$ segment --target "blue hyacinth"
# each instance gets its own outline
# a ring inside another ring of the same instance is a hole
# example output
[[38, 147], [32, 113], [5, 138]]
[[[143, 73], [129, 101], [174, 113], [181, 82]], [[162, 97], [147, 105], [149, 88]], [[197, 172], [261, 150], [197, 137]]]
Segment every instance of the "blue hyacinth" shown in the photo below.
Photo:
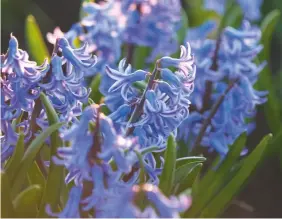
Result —
[[[102, 214], [101, 217], [131, 218], [179, 218], [179, 214], [189, 208], [191, 204], [190, 198], [184, 195], [179, 197], [172, 197], [168, 198], [162, 194], [158, 187], [151, 184], [145, 184], [140, 186], [136, 185], [126, 188], [120, 196], [116, 197], [113, 201], [104, 207], [108, 210]], [[142, 203], [143, 202], [148, 201], [149, 205], [145, 206], [143, 211], [138, 205], [138, 201]]]
[[[161, 171], [156, 165], [154, 158], [151, 153], [142, 152], [138, 147], [137, 141], [131, 138], [125, 138], [117, 133], [110, 118], [105, 116], [99, 112], [99, 106], [94, 104], [88, 107], [84, 110], [79, 122], [71, 126], [69, 130], [61, 132], [62, 138], [71, 146], [62, 147], [58, 149], [58, 156], [52, 158], [57, 165], [64, 165], [69, 172], [65, 179], [67, 184], [73, 179], [76, 185], [72, 188], [66, 205], [62, 212], [54, 214], [48, 205], [46, 209], [48, 215], [62, 217], [79, 216], [79, 205], [84, 213], [94, 208], [96, 217], [119, 217], [123, 216], [130, 217], [151, 217], [155, 216], [162, 217], [178, 216], [178, 213], [188, 208], [190, 204], [189, 200], [186, 196], [182, 197], [180, 201], [175, 198], [166, 198], [153, 184], [146, 184], [141, 187], [142, 191], [146, 193], [147, 198], [158, 211], [156, 211], [149, 206], [143, 211], [141, 211], [135, 201], [139, 193], [138, 188], [135, 184], [139, 182], [139, 161], [137, 157], [136, 151], [143, 154], [142, 162], [144, 162], [145, 170], [148, 175], [148, 181], [157, 183], [158, 175]], [[94, 184], [93, 188], [90, 194], [86, 197], [81, 197], [86, 181]], [[94, 130], [89, 129], [90, 122], [94, 124]], [[129, 173], [133, 173], [129, 179], [125, 178]], [[133, 172], [133, 168], [138, 169]]]
[[1, 81], [1, 94], [2, 98], [1, 111], [1, 119], [7, 120], [11, 120], [18, 117], [22, 111], [28, 112], [32, 112], [34, 104], [34, 100], [38, 98], [41, 90], [38, 83], [46, 74], [49, 69], [49, 66], [46, 59], [42, 66], [37, 66], [36, 62], [30, 61], [29, 56], [25, 51], [19, 49], [17, 40], [12, 34], [9, 43], [9, 48], [6, 54], [1, 56], [1, 70], [2, 74]]
[[115, 1], [110, 1], [106, 3], [84, 2], [82, 6], [82, 10], [85, 15], [80, 22], [72, 26], [68, 32], [64, 33], [58, 28], [55, 29], [53, 34], [49, 33], [47, 35], [49, 42], [55, 44], [57, 38], [64, 37], [68, 40], [72, 48], [76, 48], [78, 44], [88, 44], [87, 51], [89, 53], [96, 54], [98, 57], [98, 62], [95, 67], [95, 70], [86, 72], [86, 76], [92, 76], [98, 73], [98, 72], [103, 73], [106, 64], [111, 65], [115, 65], [116, 61], [120, 58], [121, 48], [121, 43], [122, 43], [120, 35], [123, 25], [117, 21], [117, 17], [121, 18], [121, 14], [120, 10], [116, 5]]
[[53, 217], [60, 218], [80, 218], [80, 214], [79, 210], [80, 204], [80, 199], [82, 195], [82, 187], [81, 187], [76, 186], [72, 187], [69, 193], [69, 197], [67, 202], [62, 212], [58, 213], [53, 212], [50, 205], [48, 205], [46, 206], [46, 210], [47, 214]]
[[[25, 135], [25, 142], [27, 142], [33, 134], [36, 135], [30, 126], [30, 123], [37, 123], [43, 129], [49, 126], [44, 111], [41, 107], [37, 113], [39, 116], [36, 121], [32, 121], [32, 114], [35, 108], [35, 101], [38, 99], [41, 92], [45, 92], [50, 99], [54, 107], [60, 115], [62, 121], [69, 121], [81, 114], [82, 104], [88, 101], [88, 97], [91, 90], [86, 88], [84, 84], [84, 78], [87, 72], [95, 71], [96, 57], [93, 57], [86, 52], [87, 48], [86, 43], [83, 47], [76, 49], [72, 49], [68, 42], [65, 38], [58, 38], [55, 46], [54, 53], [51, 59], [51, 64], [47, 63], [47, 58], [41, 66], [37, 66], [36, 62], [29, 61], [28, 53], [18, 48], [18, 42], [16, 38], [11, 35], [8, 52], [5, 55], [1, 55], [1, 69], [2, 73], [1, 82], [1, 119], [3, 135], [1, 139], [2, 145], [2, 152], [3, 162], [11, 155], [16, 144], [18, 134], [15, 129], [21, 128]], [[26, 115], [15, 128], [11, 128], [11, 122], [23, 113], [26, 113]]]
[[87, 43], [82, 47], [78, 49], [72, 49], [68, 42], [65, 38], [57, 38], [57, 49], [62, 51], [62, 56], [58, 56], [55, 52], [51, 59], [51, 64], [52, 68], [48, 78], [48, 82], [44, 83], [40, 83], [40, 87], [44, 89], [52, 102], [55, 109], [59, 112], [63, 114], [69, 113], [73, 111], [80, 111], [82, 103], [88, 102], [88, 97], [91, 89], [85, 87], [84, 82], [84, 78], [87, 72], [92, 72], [96, 70], [95, 67], [97, 61], [95, 56], [93, 57], [87, 53]]
[[[211, 91], [210, 99], [208, 105], [212, 105], [216, 103], [220, 96], [224, 94], [224, 101], [219, 107], [208, 126], [200, 144], [215, 150], [224, 157], [228, 151], [228, 145], [232, 145], [239, 135], [245, 132], [250, 133], [256, 125], [251, 121], [256, 112], [256, 106], [265, 103], [267, 92], [263, 91], [256, 91], [253, 87], [258, 78], [258, 75], [264, 67], [266, 63], [257, 64], [253, 61], [257, 55], [262, 49], [262, 45], [259, 44], [261, 34], [259, 28], [252, 26], [245, 20], [239, 30], [230, 27], [226, 27], [221, 34], [219, 46], [217, 54], [215, 54], [217, 40], [205, 39], [206, 35], [217, 27], [212, 22], [208, 22], [197, 28], [188, 32], [187, 38], [191, 40], [197, 66], [197, 72], [198, 76], [195, 81], [195, 89], [190, 101], [194, 104], [194, 110], [188, 118], [182, 124], [179, 128], [179, 138], [189, 142], [190, 146], [193, 147], [195, 142], [196, 137], [200, 132], [202, 125], [211, 113], [211, 108], [205, 108], [204, 103], [204, 99], [206, 95], [206, 89], [207, 83], [210, 83]], [[214, 55], [216, 55], [216, 69], [214, 66]], [[200, 33], [204, 33], [204, 37], [200, 37]], [[232, 85], [231, 89], [227, 88]], [[225, 94], [226, 90], [230, 90]]]
[[157, 1], [152, 0], [148, 1], [128, 1], [113, 0], [106, 2], [87, 2], [83, 3], [82, 10], [85, 15], [80, 22], [72, 26], [68, 32], [64, 33], [58, 28], [55, 29], [53, 34], [49, 33], [47, 35], [49, 42], [55, 44], [57, 38], [65, 37], [73, 48], [77, 47], [77, 43], [88, 43], [89, 47], [87, 51], [98, 55], [98, 61], [95, 71], [88, 71], [86, 76], [92, 76], [99, 72], [104, 74], [106, 64], [114, 68], [121, 55], [121, 49], [122, 43], [151, 47], [153, 50], [147, 61], [152, 62], [159, 55], [169, 55], [177, 51], [177, 31], [180, 27], [181, 13], [181, 8], [180, 1], [165, 0]]
[[[268, 56], [268, 52], [260, 54], [264, 49], [262, 43], [269, 44], [266, 39], [271, 33], [279, 14], [276, 9], [262, 21], [263, 33], [254, 22], [260, 22], [263, 0], [204, 0], [199, 3], [179, 0], [82, 0], [78, 19], [65, 33], [57, 26], [52, 33], [47, 33], [47, 39], [54, 47], [42, 64], [31, 61], [27, 52], [20, 49], [17, 39], [11, 34], [7, 52], [1, 55], [1, 137], [1, 186], [6, 190], [3, 194], [6, 204], [1, 215], [9, 217], [24, 216], [66, 218], [168, 218], [220, 216], [244, 181], [257, 165], [270, 144], [275, 144], [277, 137], [271, 140], [271, 134], [265, 137], [248, 157], [244, 157], [248, 151], [246, 144], [256, 128], [257, 107], [267, 101], [268, 92], [254, 89], [258, 87], [268, 86], [270, 81], [261, 84], [260, 72], [266, 73], [271, 69], [264, 69], [267, 64], [262, 58]], [[34, 42], [42, 37], [32, 16], [28, 16], [26, 21], [27, 41], [34, 43], [28, 48], [36, 60], [40, 59], [45, 42]], [[279, 106], [275, 107], [275, 89], [270, 89], [270, 100], [265, 113], [268, 124], [274, 135], [279, 134], [278, 118]], [[231, 187], [235, 191], [223, 202], [219, 202], [222, 195]], [[206, 152], [213, 162], [204, 163]], [[207, 176], [200, 171], [206, 169]], [[200, 21], [201, 25], [194, 27]]]
[[[263, 0], [237, 0], [238, 5], [239, 4], [243, 11], [245, 18], [249, 20], [256, 20], [260, 19], [261, 15], [260, 10], [261, 5], [262, 7]], [[206, 9], [215, 10], [217, 13], [222, 14], [224, 13], [226, 8], [227, 0], [205, 0], [204, 3], [204, 5]]]
[[[137, 70], [132, 73], [131, 65], [125, 66], [126, 60], [121, 60], [119, 67], [119, 71], [108, 67], [107, 70], [107, 77], [102, 81], [101, 90], [105, 95], [105, 102], [112, 112], [109, 116], [121, 128], [121, 133], [126, 132], [126, 135], [131, 134], [138, 137], [141, 147], [146, 147], [152, 145], [158, 145], [160, 150], [164, 149], [166, 139], [171, 133], [175, 133], [176, 129], [189, 114], [189, 97], [194, 88], [194, 82], [196, 69], [194, 63], [189, 44], [187, 44], [187, 48], [182, 45], [179, 59], [166, 56], [157, 61], [155, 69], [153, 73]], [[146, 89], [142, 93], [134, 85], [135, 82], [143, 81], [149, 76], [149, 81]], [[167, 67], [176, 69], [175, 73]]]
[[[4, 163], [12, 154], [16, 145], [19, 136], [16, 130], [20, 128], [25, 135], [25, 143], [29, 140], [31, 136], [30, 129], [27, 122], [30, 121], [31, 115], [35, 104], [35, 100], [39, 97], [41, 90], [39, 83], [45, 76], [49, 70], [49, 66], [46, 59], [42, 66], [37, 66], [36, 62], [30, 61], [28, 53], [18, 48], [18, 40], [12, 35], [10, 36], [9, 47], [7, 52], [5, 55], [1, 55], [1, 131], [3, 135], [1, 137], [1, 162]], [[26, 113], [26, 117], [18, 124], [12, 127], [12, 121], [21, 115], [24, 111]]]
[[[97, 105], [91, 105], [84, 110], [78, 123], [73, 124], [71, 128], [61, 134], [63, 139], [71, 143], [71, 147], [62, 147], [58, 149], [58, 157], [54, 157], [54, 161], [59, 165], [63, 165], [70, 171], [66, 179], [67, 183], [74, 179], [77, 185], [81, 184], [83, 180], [91, 180], [91, 169], [93, 164], [102, 160], [106, 162], [112, 159], [116, 162], [118, 170], [127, 173], [131, 170], [131, 162], [133, 162], [136, 157], [133, 152], [134, 147], [135, 149], [134, 141], [127, 139], [125, 139], [121, 136], [117, 134], [110, 119], [102, 114], [99, 117], [99, 128], [101, 137], [93, 136], [93, 131], [92, 133], [88, 130], [89, 122], [95, 122], [97, 119]], [[92, 158], [89, 157], [90, 151], [95, 151]], [[102, 141], [98, 146], [95, 141]], [[126, 154], [124, 152], [125, 148], [129, 150]]]
[[181, 16], [181, 5], [179, 0], [157, 0], [159, 1], [151, 0], [145, 1], [147, 0], [139, 1], [122, 1], [122, 8], [126, 11], [127, 21], [125, 29], [123, 35], [123, 40], [128, 43], [133, 44], [150, 47], [153, 49], [150, 56], [146, 61], [153, 62], [158, 55], [169, 55], [177, 51], [178, 46], [177, 35], [177, 31], [180, 27]]

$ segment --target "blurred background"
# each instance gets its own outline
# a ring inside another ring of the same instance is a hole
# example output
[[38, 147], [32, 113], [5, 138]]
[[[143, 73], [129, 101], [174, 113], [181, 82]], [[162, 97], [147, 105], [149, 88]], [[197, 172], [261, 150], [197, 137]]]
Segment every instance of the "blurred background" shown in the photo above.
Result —
[[[65, 32], [71, 27], [71, 25], [79, 20], [79, 16], [81, 0], [1, 0], [1, 17], [2, 21], [1, 36], [1, 53], [5, 53], [7, 49], [10, 33], [16, 36], [19, 42], [21, 48], [26, 50], [27, 46], [25, 40], [25, 19], [31, 13], [36, 19], [44, 36], [49, 32], [53, 32], [53, 29], [58, 26]], [[273, 149], [267, 156], [262, 164], [252, 176], [248, 183], [231, 204], [222, 217], [282, 217], [282, 155], [279, 160], [278, 150]], [[273, 84], [281, 101], [282, 101], [282, 16], [280, 16], [280, 20], [272, 37], [271, 48], [271, 60], [269, 64], [272, 70]], [[270, 131], [265, 120], [262, 108], [259, 108], [257, 116], [257, 127], [249, 139], [248, 146], [250, 150], [257, 144], [263, 135], [269, 133]], [[274, 9], [279, 9], [282, 13], [282, 0], [265, 0], [261, 9], [263, 18], [268, 13]], [[53, 46], [51, 44], [47, 44], [50, 52]], [[189, 0], [184, 0], [188, 7], [190, 6]], [[282, 141], [279, 147], [282, 148]]]

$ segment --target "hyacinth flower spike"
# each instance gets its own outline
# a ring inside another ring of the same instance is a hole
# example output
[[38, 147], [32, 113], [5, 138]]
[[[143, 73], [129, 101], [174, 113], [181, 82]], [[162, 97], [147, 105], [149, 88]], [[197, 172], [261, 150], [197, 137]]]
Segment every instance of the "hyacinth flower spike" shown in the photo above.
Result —
[[193, 56], [191, 56], [191, 48], [188, 42], [187, 45], [187, 49], [185, 46], [181, 45], [180, 48], [180, 57], [179, 59], [168, 57], [164, 57], [160, 59], [160, 63], [162, 68], [173, 67], [178, 68], [178, 71], [182, 73], [182, 74], [186, 76], [190, 75], [189, 73], [194, 71], [192, 70], [194, 70], [192, 66], [193, 66], [194, 60]]
[[85, 54], [85, 51], [87, 47], [87, 45], [84, 45], [82, 48], [78, 49], [72, 49], [69, 44], [67, 40], [64, 38], [59, 38], [57, 41], [58, 47], [61, 48], [64, 58], [68, 60], [78, 71], [86, 72], [91, 70], [96, 65], [97, 61], [97, 57], [95, 55], [94, 57]]
[[[114, 80], [116, 80], [116, 82], [109, 88], [109, 92], [113, 92], [116, 90], [121, 88], [122, 90], [126, 89], [124, 88], [123, 87], [133, 83], [133, 82], [146, 80], [145, 79], [148, 74], [148, 72], [142, 70], [138, 70], [132, 73], [131, 69], [132, 70], [130, 63], [125, 69], [126, 63], [126, 59], [124, 59], [120, 61], [119, 66], [119, 71], [117, 71], [108, 67], [107, 68], [108, 76]], [[124, 93], [125, 91], [121, 92]]]
[[68, 200], [65, 206], [63, 211], [59, 213], [54, 213], [52, 210], [50, 205], [47, 205], [46, 207], [46, 211], [50, 216], [60, 218], [80, 218], [80, 203], [81, 199], [80, 198], [82, 195], [82, 187], [72, 187], [72, 189], [70, 191]]

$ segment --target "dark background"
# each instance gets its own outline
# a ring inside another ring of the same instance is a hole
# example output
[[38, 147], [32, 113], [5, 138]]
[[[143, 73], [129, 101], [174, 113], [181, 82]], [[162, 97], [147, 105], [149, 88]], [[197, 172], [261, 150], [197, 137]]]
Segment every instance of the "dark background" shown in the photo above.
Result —
[[[2, 21], [1, 38], [1, 53], [4, 53], [7, 49], [9, 38], [11, 32], [16, 36], [22, 49], [26, 49], [25, 36], [25, 20], [28, 14], [34, 15], [39, 25], [44, 36], [49, 32], [53, 32], [54, 27], [59, 26], [63, 31], [67, 31], [79, 18], [79, 11], [81, 0], [1, 0], [1, 7], [2, 11], [1, 16]], [[272, 150], [256, 172], [250, 179], [247, 185], [231, 204], [222, 217], [282, 217], [282, 161], [278, 159], [277, 150]], [[270, 66], [273, 74], [273, 86], [277, 87], [277, 92], [280, 97], [281, 102], [282, 100], [282, 38], [282, 19], [280, 16], [280, 21], [275, 31], [271, 44], [272, 45]], [[264, 135], [270, 132], [263, 115], [263, 110], [259, 108], [257, 116], [257, 128], [249, 138], [248, 146], [251, 150]], [[263, 17], [272, 10], [278, 8], [282, 11], [282, 0], [264, 0], [264, 4], [262, 8]], [[48, 44], [50, 52], [53, 46]], [[280, 146], [282, 148], [282, 141]]]

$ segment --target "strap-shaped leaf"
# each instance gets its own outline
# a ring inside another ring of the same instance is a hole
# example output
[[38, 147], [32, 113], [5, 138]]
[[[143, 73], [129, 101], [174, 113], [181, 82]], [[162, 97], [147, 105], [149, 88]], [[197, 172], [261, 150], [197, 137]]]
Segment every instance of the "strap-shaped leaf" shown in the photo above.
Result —
[[26, 189], [19, 194], [15, 199], [13, 202], [14, 204], [15, 211], [16, 217], [27, 218], [32, 218], [36, 217], [37, 211], [38, 211], [38, 207], [37, 206], [40, 200], [41, 196], [42, 190], [41, 186], [37, 185], [32, 185]]
[[220, 156], [215, 163], [204, 176], [200, 183], [199, 188], [200, 192], [203, 188], [203, 190], [212, 184], [215, 180], [220, 181], [224, 175], [230, 171], [233, 165], [240, 156], [241, 153], [245, 145], [247, 139], [247, 135], [248, 134], [244, 133], [239, 136], [231, 147], [227, 155], [220, 165], [219, 163], [220, 161]]
[[23, 182], [24, 181], [27, 174], [29, 168], [35, 159], [41, 148], [46, 139], [55, 131], [63, 125], [63, 123], [57, 123], [52, 125], [45, 130], [36, 137], [31, 143], [25, 153], [20, 163], [20, 167], [19, 167], [17, 172], [16, 172], [15, 176], [11, 182], [12, 186], [12, 197], [16, 196], [20, 190]]
[[95, 103], [99, 103], [101, 101], [102, 95], [99, 90], [99, 88], [101, 80], [101, 76], [102, 75], [98, 74], [92, 79], [90, 86], [91, 90], [90, 96], [89, 96]]
[[244, 160], [240, 168], [232, 179], [214, 198], [214, 199], [209, 202], [207, 206], [201, 210], [200, 217], [218, 217], [222, 211], [226, 208], [227, 205], [238, 192], [242, 187], [242, 186], [246, 181], [257, 166], [264, 154], [266, 147], [267, 147], [272, 136], [273, 135], [269, 134], [263, 138], [263, 139], [250, 155]]
[[177, 37], [178, 35], [178, 40], [179, 44], [183, 44], [185, 39], [187, 30], [189, 26], [188, 18], [186, 13], [184, 9], [183, 8], [181, 12], [182, 18], [182, 26], [180, 30], [178, 30]]
[[17, 118], [12, 121], [12, 127], [14, 131], [19, 132], [19, 130], [20, 128], [16, 126], [21, 122], [21, 118], [22, 119], [24, 113], [22, 112]]
[[160, 182], [159, 187], [162, 191], [164, 194], [169, 195], [172, 189], [174, 180], [175, 173], [176, 157], [176, 145], [175, 140], [173, 136], [169, 136], [167, 143], [167, 147], [165, 153], [165, 160], [164, 167], [162, 173], [160, 177]]
[[[276, 134], [281, 126], [281, 119], [280, 111], [282, 107], [281, 101], [279, 99], [276, 95], [275, 88], [274, 90], [272, 79], [270, 67], [266, 66], [259, 75], [259, 78], [256, 87], [260, 90], [268, 90], [268, 101], [264, 105], [267, 121], [273, 133]], [[264, 47], [263, 51], [259, 55], [259, 61], [270, 61], [270, 45], [274, 30], [276, 25], [279, 20], [280, 15], [280, 11], [277, 9], [275, 9], [266, 16], [263, 21], [261, 25], [262, 34], [262, 38], [261, 40]]]
[[[38, 215], [40, 217], [46, 217], [48, 216], [45, 211], [46, 204], [50, 204], [51, 208], [57, 211], [60, 200], [61, 192], [65, 186], [64, 177], [65, 179], [64, 167], [56, 165], [51, 158], [56, 155], [58, 147], [62, 146], [62, 141], [59, 136], [59, 132], [56, 131], [51, 134], [50, 139], [50, 151], [51, 151], [49, 171], [45, 188], [43, 194]], [[41, 93], [40, 98], [44, 107], [45, 108], [49, 124], [50, 125], [57, 123], [59, 120], [58, 116], [56, 112], [48, 98], [45, 94]]]
[[43, 63], [46, 58], [49, 58], [49, 53], [43, 38], [41, 32], [35, 19], [32, 15], [29, 15], [26, 20], [25, 32], [28, 46], [29, 52], [33, 58], [37, 63]]
[[197, 156], [190, 156], [192, 157], [188, 157], [178, 158], [176, 161], [176, 169], [177, 169], [181, 166], [191, 163], [200, 163], [206, 161], [206, 158], [205, 157]]
[[235, 142], [231, 147], [229, 152], [222, 163], [215, 170], [215, 167], [212, 167], [203, 178], [200, 182], [198, 186], [198, 192], [193, 198], [193, 202], [192, 206], [189, 210], [189, 217], [196, 217], [205, 205], [216, 195], [218, 191], [226, 182], [228, 178], [228, 174], [232, 168], [234, 164], [239, 157], [241, 152], [245, 145], [247, 134], [243, 133]]
[[45, 179], [37, 163], [35, 162], [33, 162], [33, 163], [30, 167], [28, 171], [28, 179], [31, 185], [36, 184], [37, 184], [42, 188], [46, 187], [45, 186], [45, 182], [46, 183]]
[[11, 191], [9, 179], [6, 173], [1, 171], [1, 218], [13, 218], [15, 214], [14, 213], [14, 208], [12, 202], [11, 195]]
[[175, 174], [174, 181], [174, 185], [176, 185], [182, 182], [189, 174], [199, 163], [200, 162], [191, 162], [193, 163], [188, 163], [184, 165], [183, 165], [176, 169]]
[[136, 155], [137, 155], [140, 167], [139, 180], [139, 184], [141, 185], [145, 183], [146, 181], [145, 170], [143, 160], [142, 154], [137, 151], [135, 151]]
[[11, 158], [10, 159], [9, 163], [8, 163], [5, 171], [9, 178], [9, 179], [13, 179], [14, 177], [14, 175], [17, 171], [20, 165], [20, 162], [23, 157], [24, 153], [24, 135], [21, 133], [19, 136], [15, 150]]
[[136, 69], [142, 69], [144, 66], [146, 62], [146, 59], [150, 54], [152, 50], [150, 47], [138, 46], [136, 46], [136, 48], [134, 50], [133, 67]]
[[202, 1], [196, 0], [184, 0], [182, 1], [186, 7], [184, 7], [189, 19], [189, 26], [193, 27], [197, 26], [210, 19], [218, 21], [220, 19], [220, 15], [218, 14], [213, 10], [207, 10], [203, 9], [202, 5]]
[[[180, 183], [175, 186], [174, 190], [174, 194], [178, 195], [179, 194], [188, 189], [192, 189], [192, 190], [197, 187], [196, 186], [195, 183], [197, 183], [196, 180], [198, 177], [201, 170], [203, 166], [203, 164], [201, 163], [194, 163], [192, 168], [190, 169], [188, 174], [186, 176]], [[181, 166], [180, 168], [184, 167], [185, 166]], [[192, 163], [189, 164], [192, 165]]]

